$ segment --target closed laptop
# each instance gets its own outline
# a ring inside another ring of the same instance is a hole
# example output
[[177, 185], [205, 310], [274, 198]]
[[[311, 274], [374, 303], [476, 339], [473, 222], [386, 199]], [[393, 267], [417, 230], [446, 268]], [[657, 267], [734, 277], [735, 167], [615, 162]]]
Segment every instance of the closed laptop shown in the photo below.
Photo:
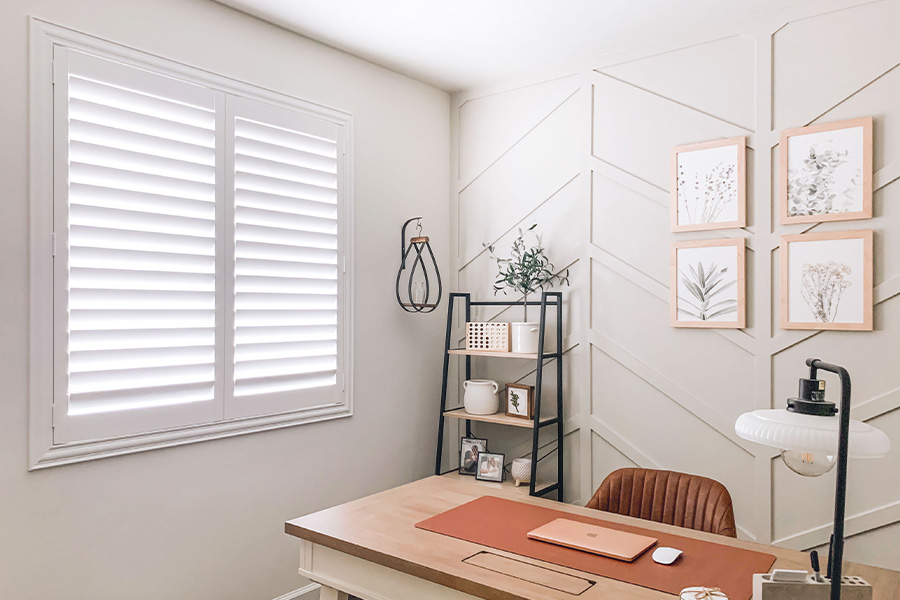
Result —
[[657, 543], [657, 539], [586, 523], [560, 518], [546, 524], [527, 533], [528, 538], [629, 562], [633, 561], [644, 552]]

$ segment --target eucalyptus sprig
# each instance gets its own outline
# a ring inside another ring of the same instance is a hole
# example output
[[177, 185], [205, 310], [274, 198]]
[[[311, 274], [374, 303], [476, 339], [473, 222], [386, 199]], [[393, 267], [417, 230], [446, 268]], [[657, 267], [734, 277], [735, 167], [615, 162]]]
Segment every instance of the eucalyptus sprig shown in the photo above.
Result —
[[[504, 258], [497, 256], [493, 245], [484, 244], [493, 259], [497, 262], [498, 274], [494, 286], [494, 293], [503, 292], [506, 296], [508, 288], [523, 295], [525, 303], [525, 320], [527, 321], [527, 303], [529, 294], [558, 285], [569, 285], [568, 271], [557, 273], [555, 267], [546, 256], [540, 233], [536, 230], [539, 225], [535, 224], [525, 230], [518, 228], [518, 237], [513, 240], [510, 258]], [[527, 247], [525, 238], [528, 233], [533, 234], [536, 242], [533, 246]]]

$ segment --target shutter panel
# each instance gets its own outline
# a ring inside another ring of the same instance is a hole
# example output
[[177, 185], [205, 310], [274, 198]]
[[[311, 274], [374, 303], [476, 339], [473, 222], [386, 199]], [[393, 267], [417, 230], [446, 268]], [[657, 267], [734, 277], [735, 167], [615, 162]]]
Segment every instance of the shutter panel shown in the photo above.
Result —
[[56, 169], [68, 167], [62, 190], [57, 186], [57, 244], [56, 273], [57, 303], [68, 309], [56, 315], [66, 320], [65, 332], [57, 328], [57, 359], [67, 363], [67, 380], [56, 383], [55, 443], [99, 438], [220, 420], [223, 400], [216, 393], [216, 258], [216, 92], [193, 84], [87, 54], [57, 48], [55, 103], [65, 105], [69, 132], [56, 132], [57, 146], [63, 140], [66, 159]]
[[342, 288], [338, 265], [341, 248], [338, 223], [339, 214], [340, 126], [322, 119], [247, 99], [228, 97], [228, 128], [233, 127], [233, 220], [234, 311], [233, 316], [233, 396], [226, 405], [226, 416], [246, 416], [316, 407], [340, 402], [342, 366], [337, 344], [343, 329]]

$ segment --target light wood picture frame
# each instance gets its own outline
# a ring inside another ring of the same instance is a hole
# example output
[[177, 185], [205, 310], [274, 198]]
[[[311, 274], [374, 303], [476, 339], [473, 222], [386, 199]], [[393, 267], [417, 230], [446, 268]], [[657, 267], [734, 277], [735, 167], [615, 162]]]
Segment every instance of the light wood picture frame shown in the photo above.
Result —
[[790, 235], [782, 236], [780, 250], [780, 328], [788, 330], [822, 330], [871, 331], [873, 327], [873, 230], [856, 230]]
[[679, 146], [671, 150], [671, 194], [670, 203], [671, 231], [679, 232], [741, 228], [746, 227], [746, 137], [742, 136]]
[[873, 117], [864, 117], [784, 130], [780, 133], [779, 162], [780, 224], [788, 224], [867, 219], [872, 217], [873, 169]]
[[[530, 420], [533, 419], [534, 405], [535, 386], [511, 383], [506, 386], [504, 401], [505, 403], [505, 415], [512, 417]], [[519, 408], [515, 407], [516, 403], [519, 403]]]
[[672, 327], [743, 329], [746, 325], [746, 266], [745, 261], [746, 243], [744, 238], [676, 242], [672, 244], [670, 256], [670, 323]]

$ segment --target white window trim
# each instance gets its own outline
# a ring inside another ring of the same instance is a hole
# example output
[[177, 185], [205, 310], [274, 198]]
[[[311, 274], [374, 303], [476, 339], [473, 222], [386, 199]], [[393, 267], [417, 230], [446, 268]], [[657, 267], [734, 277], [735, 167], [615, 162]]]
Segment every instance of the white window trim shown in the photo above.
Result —
[[[33, 470], [113, 456], [351, 416], [353, 411], [353, 270], [346, 267], [353, 264], [353, 118], [351, 114], [322, 106], [144, 53], [31, 17], [30, 22], [30, 123], [30, 186], [29, 197], [30, 207], [29, 402], [29, 470]], [[339, 349], [345, 368], [344, 401], [286, 413], [221, 421], [213, 423], [103, 440], [53, 445], [53, 401], [54, 379], [53, 346], [53, 259], [55, 244], [51, 236], [53, 229], [53, 45], [83, 50], [139, 67], [155, 67], [217, 90], [305, 112], [340, 125], [345, 132], [342, 213], [340, 220], [344, 262], [342, 266], [344, 327]]]

